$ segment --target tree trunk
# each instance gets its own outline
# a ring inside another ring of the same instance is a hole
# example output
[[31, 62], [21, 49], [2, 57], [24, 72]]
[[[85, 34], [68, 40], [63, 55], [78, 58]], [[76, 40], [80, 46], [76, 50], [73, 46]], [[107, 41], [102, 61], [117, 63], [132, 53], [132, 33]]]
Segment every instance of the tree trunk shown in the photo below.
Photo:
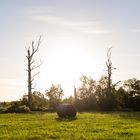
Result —
[[76, 87], [74, 85], [74, 95], [75, 103], [77, 100], [77, 96], [76, 91]]
[[108, 67], [108, 87], [107, 88], [109, 97], [110, 97], [111, 91], [111, 69], [112, 71], [111, 67], [112, 68], [110, 64]]
[[[31, 110], [32, 108], [32, 88], [31, 75], [31, 60], [29, 56], [28, 63], [28, 105]], [[30, 53], [28, 50], [28, 54], [30, 57]]]

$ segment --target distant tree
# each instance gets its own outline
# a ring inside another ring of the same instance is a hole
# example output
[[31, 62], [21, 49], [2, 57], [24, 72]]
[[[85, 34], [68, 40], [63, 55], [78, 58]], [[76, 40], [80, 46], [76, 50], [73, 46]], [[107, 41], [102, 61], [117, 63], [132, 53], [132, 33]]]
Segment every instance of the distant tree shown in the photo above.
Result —
[[107, 59], [106, 63], [107, 69], [107, 80], [108, 78], [107, 87], [107, 91], [110, 97], [111, 92], [112, 82], [111, 76], [112, 78], [112, 70], [116, 69], [112, 66], [111, 55], [111, 49], [110, 47], [107, 51]]
[[124, 87], [125, 89], [128, 93], [128, 107], [129, 107], [135, 110], [140, 110], [140, 80], [138, 80], [135, 78], [131, 79], [129, 79], [125, 81], [124, 82]]
[[81, 80], [81, 84], [79, 88], [77, 89], [76, 94], [76, 98], [77, 98], [75, 103], [76, 107], [80, 110], [94, 110], [96, 107], [97, 103], [96, 94], [95, 95], [96, 91], [96, 81], [91, 78], [92, 77], [83, 76], [79, 79]]
[[41, 93], [37, 91], [34, 91], [32, 95], [32, 103], [33, 109], [41, 109], [49, 107], [48, 106], [48, 100], [45, 98], [44, 94]]
[[[47, 108], [48, 106], [48, 100], [43, 96], [45, 95], [37, 91], [34, 91], [32, 94], [32, 108], [33, 110], [37, 109], [35, 110], [40, 109]], [[27, 107], [28, 103], [28, 95], [24, 95], [22, 99], [20, 100], [22, 103], [22, 105], [26, 105]]]
[[99, 81], [98, 82], [96, 90], [96, 94], [97, 98], [98, 106], [104, 106], [103, 103], [107, 95], [107, 89], [108, 83], [108, 79], [106, 75], [102, 75]]
[[98, 104], [98, 107], [102, 110], [111, 110], [115, 108], [116, 106], [115, 92], [116, 93], [115, 85], [112, 84], [111, 87], [111, 91], [112, 92], [108, 93], [108, 79], [107, 75], [103, 75], [98, 82], [98, 84], [96, 90], [96, 96]]
[[96, 81], [91, 78], [92, 77], [88, 77], [84, 75], [80, 78], [81, 84], [82, 85], [78, 88], [77, 93], [77, 98], [80, 99], [85, 99], [90, 97], [92, 93], [93, 94], [94, 94], [96, 90]]
[[26, 58], [27, 57], [28, 66], [27, 70], [28, 74], [28, 106], [31, 110], [32, 106], [32, 91], [33, 87], [32, 87], [34, 79], [34, 77], [40, 72], [38, 72], [33, 75], [32, 72], [34, 70], [39, 67], [42, 63], [41, 61], [39, 64], [35, 65], [34, 62], [35, 64], [34, 56], [35, 54], [38, 50], [40, 45], [41, 37], [40, 35], [38, 42], [36, 46], [33, 40], [31, 46], [31, 47], [26, 48], [27, 54]]
[[62, 102], [65, 103], [67, 103], [74, 104], [75, 100], [76, 99], [72, 96], [67, 97], [69, 98], [64, 98]]
[[60, 84], [54, 85], [53, 83], [49, 90], [48, 91], [47, 89], [45, 93], [49, 100], [49, 104], [51, 108], [55, 108], [56, 106], [62, 102], [62, 97], [64, 94], [63, 93], [63, 89], [62, 89]]
[[125, 88], [128, 93], [129, 91], [129, 96], [132, 97], [137, 96], [135, 95], [140, 95], [140, 80], [138, 80], [135, 78], [131, 79], [129, 79], [125, 81], [124, 82], [124, 88]]
[[115, 97], [117, 104], [117, 109], [123, 109], [128, 108], [128, 100], [129, 102], [128, 96], [128, 92], [126, 91], [125, 90], [123, 87], [119, 87], [115, 92]]
[[[107, 110], [112, 110], [115, 106], [116, 102], [115, 104], [115, 99], [114, 94], [115, 86], [118, 82], [114, 85], [112, 83], [112, 72], [115, 68], [112, 66], [111, 55], [111, 49], [110, 47], [107, 51], [107, 59], [106, 63], [107, 69], [107, 74], [105, 77], [101, 77], [105, 79], [101, 79], [101, 81], [99, 82], [99, 86], [98, 88], [103, 91], [101, 92], [99, 92], [100, 98], [99, 97], [100, 101], [100, 104], [102, 109]], [[101, 88], [100, 84], [103, 86], [106, 86], [103, 88]]]

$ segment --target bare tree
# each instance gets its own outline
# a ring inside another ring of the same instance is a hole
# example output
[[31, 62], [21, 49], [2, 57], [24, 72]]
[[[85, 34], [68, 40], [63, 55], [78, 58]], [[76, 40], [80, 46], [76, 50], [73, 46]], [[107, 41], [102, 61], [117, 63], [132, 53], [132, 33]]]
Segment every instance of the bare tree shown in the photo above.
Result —
[[109, 96], [111, 93], [111, 83], [112, 85], [111, 81], [112, 82], [111, 78], [112, 74], [112, 70], [117, 69], [112, 66], [111, 55], [111, 49], [110, 47], [107, 51], [107, 60], [106, 64], [107, 68], [107, 75], [108, 79], [107, 88]]
[[37, 42], [36, 46], [33, 40], [30, 48], [30, 45], [27, 49], [26, 47], [27, 55], [27, 59], [28, 63], [27, 61], [28, 66], [27, 70], [28, 74], [28, 105], [31, 110], [32, 108], [32, 91], [33, 87], [32, 87], [34, 79], [34, 77], [40, 72], [38, 72], [33, 75], [32, 76], [32, 71], [39, 67], [42, 63], [41, 61], [39, 64], [35, 64], [34, 56], [37, 51], [38, 51], [40, 45], [41, 39], [41, 35], [38, 40], [38, 44]]

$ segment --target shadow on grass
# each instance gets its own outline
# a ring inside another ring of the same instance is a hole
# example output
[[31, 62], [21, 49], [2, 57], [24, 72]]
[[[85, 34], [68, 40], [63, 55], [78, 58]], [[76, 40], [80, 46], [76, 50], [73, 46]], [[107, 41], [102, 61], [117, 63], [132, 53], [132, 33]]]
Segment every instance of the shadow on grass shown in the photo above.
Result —
[[133, 111], [100, 111], [102, 112], [97, 112], [103, 114], [111, 115], [115, 117], [116, 117], [117, 114], [120, 118], [132, 120], [140, 121], [140, 110], [139, 112]]
[[117, 114], [120, 118], [132, 120], [140, 121], [140, 110], [139, 112], [133, 111], [110, 111], [112, 112], [109, 111], [107, 112], [101, 112], [102, 114], [106, 114], [111, 115], [115, 117], [116, 117]]
[[77, 120], [77, 117], [68, 117], [62, 118], [58, 117], [54, 119], [57, 119], [55, 120], [60, 122], [63, 121], [73, 121]]
[[[132, 120], [140, 121], [140, 111], [89, 111], [88, 113], [97, 114], [110, 115], [114, 117], [119, 116], [120, 118]], [[82, 114], [87, 113], [86, 111], [84, 112], [79, 112], [79, 114]]]
[[119, 112], [115, 113], [117, 114], [122, 118], [127, 119], [140, 121], [140, 112]]

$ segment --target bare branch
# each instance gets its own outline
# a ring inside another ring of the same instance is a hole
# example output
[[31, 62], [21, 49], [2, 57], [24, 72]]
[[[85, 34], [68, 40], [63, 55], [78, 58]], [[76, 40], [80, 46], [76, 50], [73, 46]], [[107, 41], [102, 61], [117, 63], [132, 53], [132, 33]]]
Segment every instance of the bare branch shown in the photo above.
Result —
[[120, 82], [123, 82], [121, 81], [119, 81], [113, 85], [114, 87], [118, 85]]
[[106, 66], [109, 67], [109, 65], [106, 61]]
[[32, 41], [32, 52], [33, 54], [35, 49], [34, 46], [34, 41]]
[[36, 73], [31, 77], [33, 78], [41, 72], [36, 72], [38, 73]]
[[31, 84], [34, 80], [34, 79], [33, 77], [31, 80]]
[[26, 51], [28, 51], [27, 47], [25, 47]]
[[35, 61], [33, 60], [30, 64], [32, 65]]
[[112, 47], [110, 47], [107, 51], [107, 55], [112, 53], [111, 52]]
[[36, 66], [34, 65], [31, 69], [31, 71], [35, 69]]
[[34, 69], [38, 68], [39, 67], [43, 64], [43, 61], [40, 60], [40, 64], [39, 62], [36, 67]]
[[41, 35], [38, 40], [37, 46], [35, 50], [34, 48], [34, 53], [36, 53], [36, 52], [39, 48], [41, 40]]
[[40, 45], [41, 41], [41, 37], [40, 35], [38, 42], [37, 47], [35, 51], [37, 51]]
[[30, 45], [27, 50], [28, 51], [30, 51]]
[[39, 48], [41, 39], [41, 35], [38, 40], [37, 46], [35, 47], [33, 40], [32, 42], [32, 46], [31, 59], [35, 53], [36, 53]]

